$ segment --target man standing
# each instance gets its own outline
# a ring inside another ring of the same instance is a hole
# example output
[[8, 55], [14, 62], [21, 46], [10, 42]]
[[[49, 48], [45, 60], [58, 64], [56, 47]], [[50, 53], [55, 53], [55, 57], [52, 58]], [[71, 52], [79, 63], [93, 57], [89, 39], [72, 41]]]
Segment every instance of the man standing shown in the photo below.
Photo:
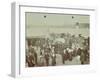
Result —
[[45, 53], [45, 56], [46, 66], [49, 66], [49, 55], [46, 51]]
[[52, 66], [55, 66], [56, 64], [56, 54], [54, 53], [53, 52], [51, 56], [52, 60]]

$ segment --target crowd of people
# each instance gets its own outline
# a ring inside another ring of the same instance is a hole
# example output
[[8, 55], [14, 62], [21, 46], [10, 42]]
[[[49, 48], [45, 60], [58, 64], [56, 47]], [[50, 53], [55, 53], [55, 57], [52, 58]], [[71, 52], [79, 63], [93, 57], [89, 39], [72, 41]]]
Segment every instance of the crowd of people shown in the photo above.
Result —
[[26, 67], [31, 67], [46, 66], [51, 66], [62, 65], [66, 65], [66, 61], [70, 61], [71, 62], [75, 56], [76, 57], [77, 57], [80, 62], [80, 64], [89, 64], [90, 60], [89, 45], [89, 37], [84, 37], [80, 34], [76, 37], [75, 35], [67, 34], [61, 33], [63, 34], [52, 34], [51, 36], [51, 33], [49, 38], [39, 38], [35, 39], [37, 38], [26, 39]]

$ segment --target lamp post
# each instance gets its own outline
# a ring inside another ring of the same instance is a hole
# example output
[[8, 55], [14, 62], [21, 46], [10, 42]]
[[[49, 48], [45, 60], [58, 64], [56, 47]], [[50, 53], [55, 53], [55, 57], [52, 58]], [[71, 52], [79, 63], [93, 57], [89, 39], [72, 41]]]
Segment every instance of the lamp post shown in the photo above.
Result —
[[[47, 29], [46, 32], [47, 30], [46, 38], [49, 38], [49, 26], [47, 25], [47, 27], [46, 25]], [[46, 23], [47, 16], [45, 15], [44, 14], [45, 24], [47, 24], [47, 21]]]
[[79, 29], [79, 22], [76, 22], [76, 26], [75, 24], [76, 29]]

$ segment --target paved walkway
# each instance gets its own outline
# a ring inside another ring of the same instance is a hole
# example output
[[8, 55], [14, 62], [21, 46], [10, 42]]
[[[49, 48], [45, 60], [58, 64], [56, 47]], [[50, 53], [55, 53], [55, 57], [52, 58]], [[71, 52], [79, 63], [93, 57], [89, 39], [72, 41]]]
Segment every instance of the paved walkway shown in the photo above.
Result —
[[79, 56], [73, 57], [72, 61], [67, 60], [66, 62], [65, 60], [65, 64], [62, 63], [62, 58], [60, 54], [57, 54], [56, 57], [56, 65], [79, 65], [81, 64]]

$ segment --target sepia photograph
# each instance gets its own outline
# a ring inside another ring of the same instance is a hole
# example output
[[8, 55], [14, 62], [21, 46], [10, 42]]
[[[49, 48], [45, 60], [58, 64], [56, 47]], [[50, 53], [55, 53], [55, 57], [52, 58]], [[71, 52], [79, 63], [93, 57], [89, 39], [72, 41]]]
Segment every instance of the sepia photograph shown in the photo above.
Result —
[[89, 15], [75, 14], [68, 14], [52, 13], [34, 12], [25, 12], [25, 67], [41, 67], [58, 66], [65, 66], [82, 65], [86, 65], [90, 64], [90, 17]]

